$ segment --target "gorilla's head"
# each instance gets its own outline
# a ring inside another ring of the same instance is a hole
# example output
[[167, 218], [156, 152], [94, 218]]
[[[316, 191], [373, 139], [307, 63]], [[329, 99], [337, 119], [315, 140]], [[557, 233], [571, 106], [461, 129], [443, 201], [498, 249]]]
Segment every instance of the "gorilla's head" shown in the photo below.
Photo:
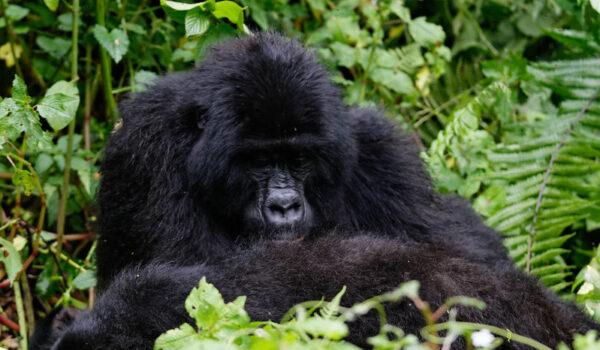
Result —
[[[174, 194], [173, 202], [188, 199], [193, 203], [178, 204], [182, 209], [153, 205], [144, 219], [164, 222], [168, 211], [178, 215], [200, 215], [222, 227], [231, 235], [292, 238], [304, 235], [312, 228], [339, 224], [336, 219], [342, 207], [342, 180], [356, 160], [356, 145], [348, 123], [347, 109], [342, 104], [338, 91], [312, 53], [306, 50], [298, 43], [274, 33], [266, 33], [232, 41], [212, 50], [201, 66], [191, 72], [164, 79], [155, 87], [135, 97], [133, 104], [123, 103], [124, 129], [138, 140], [133, 153], [141, 151], [136, 160], [147, 164], [148, 171], [155, 175], [166, 174], [165, 180], [151, 179], [147, 185], [156, 197], [148, 201], [163, 201]], [[147, 111], [130, 110], [139, 106], [142, 99], [154, 101], [143, 104]], [[122, 152], [124, 147], [110, 144], [108, 151], [118, 147]], [[197, 212], [182, 214], [193, 206]], [[178, 220], [190, 221], [189, 217]]]
[[276, 232], [284, 236], [292, 237], [302, 234], [315, 225], [322, 225], [335, 211], [335, 199], [339, 197], [340, 185], [354, 154], [354, 148], [345, 113], [337, 91], [322, 68], [315, 61], [314, 54], [305, 50], [297, 43], [274, 34], [265, 34], [232, 42], [213, 51], [195, 73], [202, 92], [195, 96], [195, 111], [192, 115], [197, 137], [186, 159], [189, 189], [198, 193], [198, 199], [214, 216], [233, 229], [262, 234]]

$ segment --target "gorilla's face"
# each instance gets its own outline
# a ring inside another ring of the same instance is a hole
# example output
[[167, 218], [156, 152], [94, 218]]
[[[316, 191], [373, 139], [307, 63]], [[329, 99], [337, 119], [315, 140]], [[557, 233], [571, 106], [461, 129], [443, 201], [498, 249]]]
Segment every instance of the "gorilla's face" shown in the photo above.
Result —
[[340, 189], [338, 180], [343, 172], [342, 157], [337, 156], [337, 144], [323, 135], [318, 116], [310, 116], [311, 123], [303, 123], [301, 119], [292, 117], [295, 108], [278, 111], [280, 123], [261, 125], [273, 109], [273, 104], [264, 104], [268, 109], [256, 114], [247, 110], [242, 114], [237, 114], [231, 128], [224, 134], [223, 121], [207, 109], [202, 118], [208, 120], [201, 128], [201, 136], [194, 146], [188, 160], [189, 177], [199, 180], [193, 185], [203, 206], [236, 236], [241, 232], [247, 235], [280, 239], [292, 239], [305, 235], [315, 226], [322, 225], [335, 216], [333, 208]]
[[307, 234], [314, 227], [339, 225], [344, 200], [342, 184], [357, 157], [356, 143], [351, 132], [346, 109], [342, 104], [338, 92], [312, 54], [303, 50], [296, 42], [278, 41], [276, 45], [287, 46], [278, 50], [262, 41], [249, 39], [225, 46], [212, 54], [202, 67], [191, 73], [188, 84], [194, 92], [192, 113], [187, 113], [194, 130], [194, 140], [186, 159], [187, 191], [195, 195], [200, 207], [198, 211], [225, 228], [231, 236], [253, 236], [275, 238], [296, 238]]
[[299, 227], [307, 228], [312, 225], [313, 219], [311, 206], [306, 199], [304, 189], [306, 180], [312, 170], [314, 161], [307, 152], [287, 147], [270, 152], [258, 153], [249, 157], [247, 164], [247, 175], [254, 183], [256, 190], [256, 198], [245, 206], [244, 213], [244, 220], [247, 227], [266, 225], [275, 228], [291, 229], [287, 232]]

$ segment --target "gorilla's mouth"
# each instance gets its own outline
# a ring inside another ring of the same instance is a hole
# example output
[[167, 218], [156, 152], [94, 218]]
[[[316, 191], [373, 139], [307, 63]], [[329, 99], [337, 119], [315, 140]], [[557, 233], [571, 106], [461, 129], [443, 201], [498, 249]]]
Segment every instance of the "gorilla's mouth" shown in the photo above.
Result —
[[290, 241], [302, 239], [309, 233], [313, 225], [313, 217], [312, 210], [309, 204], [303, 200], [299, 203], [295, 203], [285, 206], [280, 203], [276, 204], [268, 201], [263, 201], [263, 203], [253, 204], [247, 207], [244, 214], [244, 228], [246, 233], [258, 239], [269, 240], [281, 240]]

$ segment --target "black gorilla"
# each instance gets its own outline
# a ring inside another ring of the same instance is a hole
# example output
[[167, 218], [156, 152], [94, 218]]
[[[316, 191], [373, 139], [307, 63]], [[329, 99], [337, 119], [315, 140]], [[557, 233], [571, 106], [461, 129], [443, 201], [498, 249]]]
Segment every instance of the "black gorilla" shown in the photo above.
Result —
[[[569, 339], [572, 333], [599, 327], [572, 306], [564, 303], [511, 266], [496, 233], [484, 225], [475, 213], [460, 199], [435, 195], [410, 138], [397, 132], [379, 113], [343, 106], [338, 92], [313, 56], [296, 43], [271, 32], [233, 41], [214, 50], [199, 68], [187, 73], [164, 78], [154, 87], [121, 104], [123, 126], [110, 138], [102, 168], [102, 181], [99, 197], [101, 234], [97, 254], [100, 297], [93, 310], [78, 316], [69, 327], [61, 313], [46, 322], [32, 342], [39, 348], [68, 349], [147, 349], [161, 332], [187, 321], [182, 301], [203, 275], [220, 289], [226, 299], [247, 294], [247, 309], [253, 320], [279, 319], [289, 307], [302, 301], [333, 297], [345, 285], [349, 287], [342, 301], [347, 305], [390, 290], [401, 282], [416, 279], [422, 283], [422, 297], [435, 307], [454, 294], [474, 296], [489, 304], [485, 312], [460, 307], [459, 319], [493, 324], [529, 336], [552, 346]], [[417, 334], [424, 320], [409, 302], [389, 306], [389, 322]], [[358, 343], [376, 332], [379, 323], [368, 317], [355, 323], [351, 341]], [[514, 342], [505, 347], [520, 348]]]
[[497, 234], [483, 225], [470, 208], [456, 199], [438, 197], [433, 191], [412, 139], [397, 132], [389, 121], [376, 112], [343, 106], [338, 92], [314, 57], [297, 43], [273, 34], [265, 34], [228, 43], [213, 51], [200, 67], [187, 73], [166, 77], [151, 89], [121, 104], [123, 126], [110, 138], [102, 167], [102, 181], [99, 196], [101, 237], [98, 248], [99, 282], [102, 289], [127, 265], [174, 261], [181, 264], [216, 261], [229, 255], [233, 247], [262, 238], [280, 239], [311, 238], [314, 234], [335, 228], [342, 232], [368, 231], [398, 238], [407, 243], [447, 250], [466, 259], [495, 266], [510, 266]]

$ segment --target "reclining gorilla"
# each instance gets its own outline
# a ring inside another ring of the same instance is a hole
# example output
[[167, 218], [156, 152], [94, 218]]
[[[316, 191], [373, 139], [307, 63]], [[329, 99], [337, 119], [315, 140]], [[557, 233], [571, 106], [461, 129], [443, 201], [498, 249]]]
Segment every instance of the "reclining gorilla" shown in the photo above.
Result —
[[[33, 340], [40, 349], [55, 342], [53, 349], [149, 348], [158, 334], [187, 321], [182, 302], [203, 275], [228, 298], [247, 294], [247, 309], [253, 320], [278, 319], [297, 302], [333, 297], [345, 283], [348, 288], [343, 303], [350, 304], [387, 291], [410, 279], [422, 282], [422, 297], [436, 307], [452, 295], [470, 295], [488, 303], [485, 312], [461, 307], [458, 319], [492, 324], [534, 338], [552, 346], [569, 339], [572, 333], [599, 327], [589, 319], [513, 268], [495, 232], [484, 225], [468, 205], [456, 198], [436, 195], [410, 138], [396, 131], [389, 121], [374, 111], [345, 107], [323, 68], [298, 44], [271, 32], [233, 41], [213, 50], [200, 67], [192, 71], [164, 78], [157, 85], [120, 105], [124, 125], [113, 134], [106, 148], [99, 199], [101, 233], [97, 254], [100, 297], [93, 310], [79, 316], [69, 327], [61, 316], [47, 321]], [[408, 302], [391, 306], [389, 320], [411, 333], [423, 326], [422, 317]], [[356, 322], [351, 340], [360, 344], [379, 324], [368, 317]]]

